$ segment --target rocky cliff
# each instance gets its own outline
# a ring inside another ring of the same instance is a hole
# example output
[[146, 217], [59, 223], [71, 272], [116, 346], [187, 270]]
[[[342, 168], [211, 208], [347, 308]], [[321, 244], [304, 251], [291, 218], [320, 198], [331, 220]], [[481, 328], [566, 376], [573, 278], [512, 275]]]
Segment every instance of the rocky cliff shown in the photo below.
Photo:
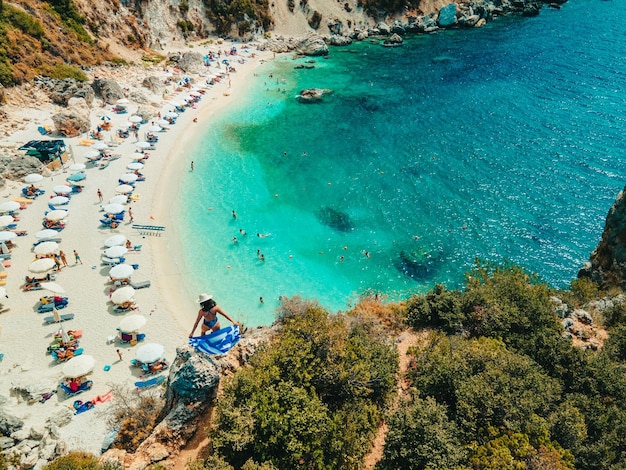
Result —
[[587, 277], [598, 283], [604, 289], [615, 287], [626, 288], [626, 187], [618, 195], [607, 216], [605, 226], [600, 243], [592, 253], [590, 259], [579, 273], [578, 277]]

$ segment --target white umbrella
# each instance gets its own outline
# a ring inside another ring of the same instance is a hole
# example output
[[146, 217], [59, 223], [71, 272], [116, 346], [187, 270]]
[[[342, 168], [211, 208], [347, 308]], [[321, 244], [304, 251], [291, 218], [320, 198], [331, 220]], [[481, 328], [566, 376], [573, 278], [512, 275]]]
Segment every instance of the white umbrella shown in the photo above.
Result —
[[152, 125], [147, 128], [148, 132], [160, 132], [162, 131], [162, 127], [157, 125]]
[[31, 263], [28, 269], [30, 273], [44, 273], [50, 270], [56, 266], [56, 264], [54, 260], [50, 258], [44, 258], [35, 261]]
[[0, 203], [0, 212], [12, 212], [20, 208], [20, 204], [18, 202], [12, 201], [5, 201], [7, 202]]
[[68, 203], [69, 202], [69, 198], [65, 196], [55, 196], [48, 201], [48, 204], [53, 206], [58, 205], [64, 205]]
[[70, 186], [64, 185], [57, 185], [52, 188], [53, 192], [57, 194], [69, 194], [72, 192], [72, 188]]
[[74, 163], [76, 164], [72, 164], [69, 168], [70, 171], [81, 171], [86, 169], [86, 165], [82, 163]]
[[129, 122], [134, 123], [139, 123], [143, 121], [143, 119], [141, 116], [135, 115], [131, 115], [128, 119]]
[[86, 152], [84, 156], [85, 158], [90, 159], [100, 156], [100, 151], [98, 150], [91, 150], [87, 152]]
[[137, 162], [131, 162], [133, 163], [129, 163], [126, 167], [128, 169], [134, 171], [143, 169], [144, 165], [144, 164]]
[[152, 144], [148, 142], [144, 141], [140, 141], [135, 143], [135, 146], [141, 149], [146, 149], [152, 147]]
[[125, 264], [118, 264], [110, 269], [109, 274], [110, 277], [116, 279], [125, 279], [131, 277], [135, 269], [131, 265]]
[[89, 355], [82, 355], [73, 357], [63, 366], [63, 374], [68, 378], [74, 378], [83, 376], [87, 374], [93, 370], [95, 364], [95, 360], [93, 356]]
[[147, 318], [142, 315], [133, 314], [127, 316], [120, 321], [119, 326], [119, 330], [122, 332], [131, 332], [136, 331], [143, 327], [147, 323]]
[[66, 292], [64, 288], [57, 283], [55, 282], [41, 282], [41, 287], [53, 293], [58, 294], [63, 294]]
[[63, 219], [68, 216], [68, 212], [67, 210], [63, 210], [57, 209], [58, 210], [53, 210], [49, 212], [45, 215], [46, 220], [53, 221], [58, 221]]
[[175, 112], [169, 112], [164, 115], [167, 118], [175, 119], [179, 117], [179, 114]]
[[43, 240], [51, 238], [55, 238], [59, 236], [59, 232], [55, 230], [51, 229], [45, 229], [40, 231], [35, 234], [35, 237], [40, 240]]
[[136, 352], [136, 359], [142, 363], [149, 364], [157, 361], [162, 358], [165, 349], [162, 344], [156, 343], [147, 343], [139, 348]]
[[166, 126], [170, 125], [170, 122], [164, 119], [161, 119], [157, 121], [157, 123], [158, 125], [164, 127], [162, 126]]
[[97, 142], [92, 145], [91, 146], [92, 149], [99, 150], [104, 150], [109, 148], [109, 147], [106, 143], [99, 141], [101, 142]]
[[127, 204], [128, 202], [128, 196], [124, 195], [125, 194], [122, 194], [111, 197], [109, 200], [109, 204]]
[[24, 182], [30, 184], [37, 183], [43, 180], [44, 177], [40, 174], [33, 173], [26, 175], [24, 178]]
[[108, 248], [104, 251], [104, 255], [109, 258], [119, 258], [125, 255], [128, 251], [128, 249], [124, 246], [117, 245]]
[[113, 304], [119, 305], [128, 302], [134, 301], [135, 289], [130, 286], [124, 286], [114, 291], [111, 296], [111, 300]]
[[47, 241], [41, 243], [37, 245], [34, 249], [35, 254], [44, 255], [50, 254], [56, 252], [59, 248], [59, 244], [53, 241]]
[[119, 178], [119, 180], [124, 182], [127, 183], [132, 183], [137, 181], [138, 177], [139, 176], [133, 173], [126, 173]]
[[124, 211], [125, 209], [123, 205], [119, 204], [108, 204], [103, 207], [103, 208], [106, 213], [114, 214], [118, 214]]
[[3, 215], [1, 216], [0, 217], [0, 227], [7, 227], [7, 226], [12, 224], [15, 223], [15, 219], [10, 215]]
[[0, 242], [5, 242], [13, 239], [17, 237], [17, 235], [15, 232], [7, 231], [0, 231]]
[[121, 194], [126, 194], [130, 193], [134, 190], [133, 186], [126, 184], [122, 184], [115, 188], [116, 193]]
[[111, 247], [123, 245], [127, 241], [126, 236], [125, 236], [121, 234], [116, 234], [111, 236], [104, 241], [104, 245], [109, 248]]

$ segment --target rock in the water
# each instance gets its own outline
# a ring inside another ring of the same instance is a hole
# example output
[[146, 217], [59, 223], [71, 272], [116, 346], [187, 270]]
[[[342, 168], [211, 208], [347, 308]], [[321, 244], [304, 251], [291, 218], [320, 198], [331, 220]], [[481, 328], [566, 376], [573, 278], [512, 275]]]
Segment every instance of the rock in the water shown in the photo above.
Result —
[[439, 12], [437, 23], [441, 28], [449, 27], [456, 24], [457, 20], [456, 16], [457, 10], [457, 5], [454, 3], [450, 3], [442, 8]]
[[323, 224], [341, 232], [348, 232], [353, 230], [354, 226], [348, 214], [342, 211], [337, 210], [331, 207], [321, 207], [317, 214], [318, 220]]
[[118, 100], [124, 98], [124, 94], [122, 89], [119, 85], [115, 80], [105, 79], [95, 79], [93, 83], [92, 82], [92, 87], [97, 95], [106, 103], [113, 104]]
[[297, 98], [299, 102], [306, 103], [316, 103], [321, 102], [322, 98], [325, 94], [331, 93], [332, 91], [328, 89], [314, 88], [306, 89], [301, 91]]
[[379, 34], [384, 35], [389, 35], [391, 31], [389, 26], [385, 23], [383, 22], [379, 22], [376, 26], [375, 28], [378, 30]]
[[403, 44], [403, 40], [398, 34], [394, 33], [388, 38], [384, 41], [384, 45], [387, 46], [399, 46]]
[[352, 43], [352, 39], [348, 36], [338, 35], [331, 35], [330, 40], [330, 44], [334, 46], [344, 46], [348, 45]]
[[322, 36], [316, 34], [312, 34], [307, 37], [299, 42], [296, 46], [296, 52], [303, 55], [310, 56], [323, 56], [328, 55], [328, 47], [325, 42]]

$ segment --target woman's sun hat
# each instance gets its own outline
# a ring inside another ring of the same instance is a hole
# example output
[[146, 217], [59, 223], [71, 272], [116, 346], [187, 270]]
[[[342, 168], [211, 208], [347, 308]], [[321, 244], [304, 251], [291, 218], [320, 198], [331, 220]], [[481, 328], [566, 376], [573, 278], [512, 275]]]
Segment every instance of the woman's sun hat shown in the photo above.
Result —
[[203, 293], [199, 295], [197, 302], [199, 304], [201, 304], [211, 299], [212, 299], [212, 295], [209, 295], [205, 293]]

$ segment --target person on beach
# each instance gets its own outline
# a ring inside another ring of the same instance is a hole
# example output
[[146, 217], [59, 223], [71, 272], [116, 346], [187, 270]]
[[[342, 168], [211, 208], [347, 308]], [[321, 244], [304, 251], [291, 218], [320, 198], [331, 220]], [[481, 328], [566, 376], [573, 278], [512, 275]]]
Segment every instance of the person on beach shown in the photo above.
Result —
[[221, 307], [216, 304], [211, 295], [209, 295], [204, 293], [199, 295], [197, 302], [201, 307], [198, 312], [196, 320], [192, 329], [188, 337], [193, 337], [196, 329], [202, 319], [201, 331], [203, 336], [210, 330], [211, 332], [219, 330], [220, 326], [217, 315], [218, 313], [222, 315], [234, 325], [238, 325]]
[[80, 263], [81, 265], [83, 264], [79, 254], [78, 254], [76, 250], [73, 250], [73, 252], [75, 259], [75, 264], [76, 264]]
[[123, 357], [121, 352], [118, 348], [116, 351], [116, 352], [118, 356], [120, 362], [121, 361], [123, 360]]
[[98, 199], [99, 197], [99, 202], [103, 202], [103, 195], [100, 189], [98, 189], [97, 191]]
[[192, 173], [194, 171], [195, 165], [194, 166], [194, 161], [191, 161], [191, 165], [190, 165]]
[[64, 267], [68, 265], [65, 253], [61, 250], [59, 253], [60, 258], [62, 263]]
[[132, 223], [134, 222], [134, 216], [132, 212], [132, 208], [130, 207], [128, 208], [129, 222]]

